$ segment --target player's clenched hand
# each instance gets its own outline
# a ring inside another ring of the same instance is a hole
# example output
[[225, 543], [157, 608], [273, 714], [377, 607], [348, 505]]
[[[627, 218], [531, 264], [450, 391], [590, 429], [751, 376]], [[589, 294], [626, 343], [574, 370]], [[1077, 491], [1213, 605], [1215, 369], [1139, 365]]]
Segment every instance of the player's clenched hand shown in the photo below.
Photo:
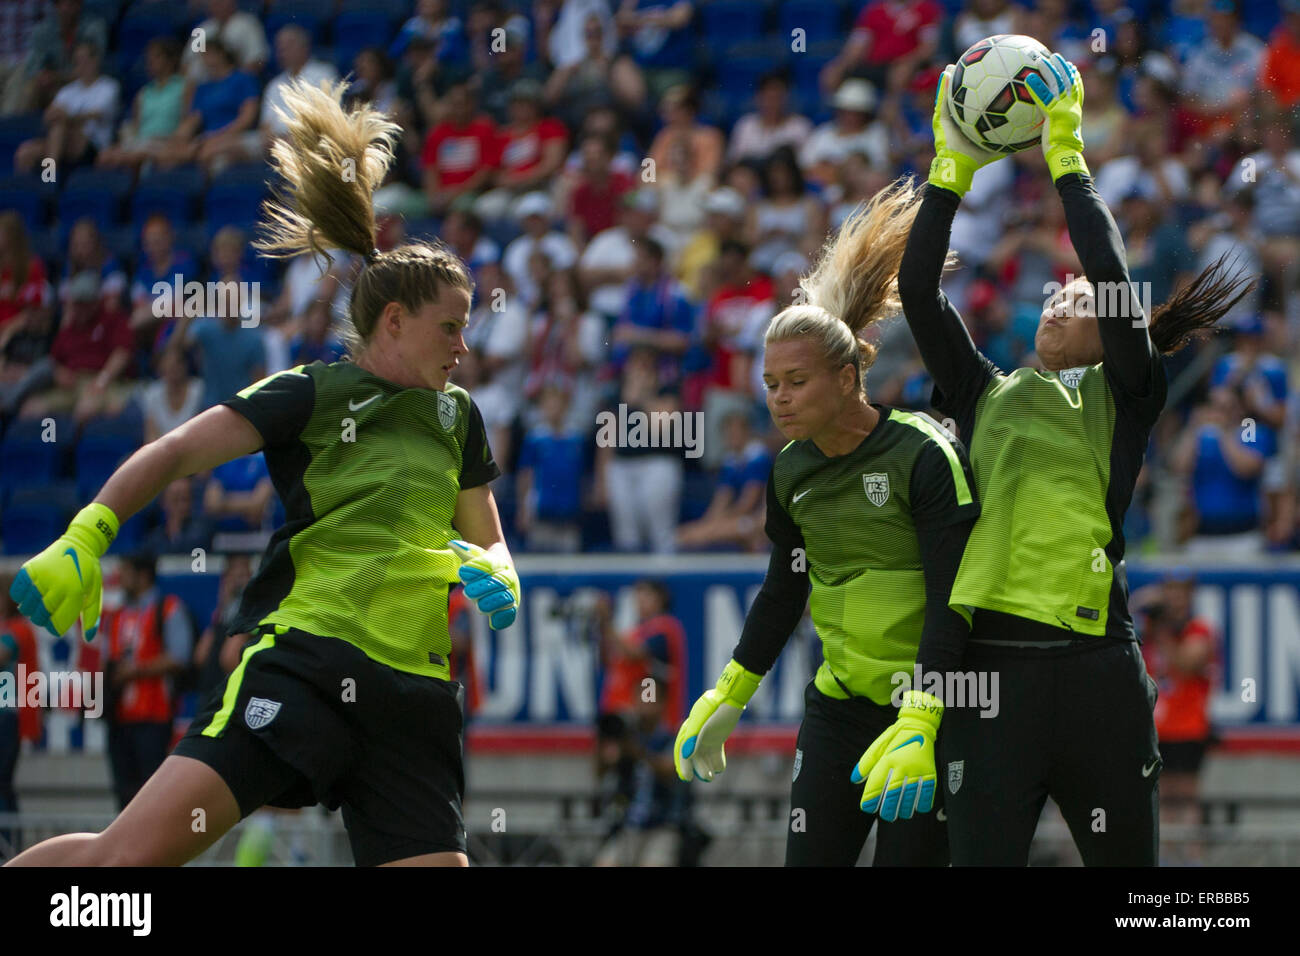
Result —
[[1044, 60], [1045, 68], [1051, 73], [1057, 89], [1053, 91], [1036, 73], [1028, 76], [1025, 82], [1035, 102], [1046, 116], [1042, 136], [1042, 148], [1054, 181], [1068, 173], [1090, 173], [1083, 158], [1082, 109], [1084, 97], [1083, 82], [1076, 67], [1057, 52]]
[[761, 676], [748, 671], [732, 659], [727, 665], [714, 688], [708, 691], [697, 700], [679, 731], [674, 745], [674, 761], [679, 778], [687, 782], [694, 777], [708, 783], [726, 768], [724, 744], [726, 739], [739, 720], [747, 703], [759, 685]]
[[932, 123], [936, 155], [931, 165], [928, 181], [934, 185], [963, 195], [969, 190], [975, 171], [1001, 158], [1004, 154], [987, 150], [970, 141], [960, 130], [950, 112], [947, 95], [953, 81], [955, 67], [949, 64], [940, 77]]
[[910, 818], [916, 813], [927, 813], [933, 808], [936, 783], [934, 740], [945, 708], [937, 697], [917, 691], [908, 691], [904, 696], [897, 720], [875, 740], [859, 761], [850, 776], [853, 783], [865, 783], [861, 804], [863, 812], [876, 813], [886, 822]]
[[100, 619], [102, 600], [102, 574], [99, 560], [114, 540], [119, 528], [118, 519], [108, 507], [95, 502], [78, 513], [63, 536], [43, 551], [23, 564], [10, 589], [10, 595], [24, 615], [37, 625], [61, 637], [78, 618], [82, 618], [84, 639], [89, 642], [95, 637]]
[[464, 595], [475, 603], [479, 611], [489, 616], [490, 627], [494, 630], [505, 629], [515, 621], [521, 598], [520, 581], [504, 544], [499, 542], [488, 549], [456, 538], [448, 543], [462, 563], [458, 575], [465, 586]]

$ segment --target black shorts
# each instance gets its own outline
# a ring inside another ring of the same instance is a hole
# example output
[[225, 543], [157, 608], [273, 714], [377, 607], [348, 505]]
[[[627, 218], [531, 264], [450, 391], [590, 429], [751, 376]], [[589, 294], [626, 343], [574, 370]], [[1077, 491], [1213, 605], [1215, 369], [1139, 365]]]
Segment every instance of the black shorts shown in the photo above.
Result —
[[1208, 740], [1186, 740], [1184, 741], [1160, 741], [1159, 748], [1164, 771], [1171, 773], [1197, 773], [1202, 765], [1208, 746]]
[[[799, 730], [791, 793], [791, 818], [787, 835], [785, 866], [855, 866], [877, 817], [861, 810], [862, 783], [853, 783], [850, 775], [867, 748], [897, 720], [897, 709], [861, 697], [839, 700], [823, 695], [811, 681], [805, 691], [806, 714]], [[937, 787], [932, 811], [915, 814], [911, 819], [880, 823], [873, 866], [947, 866], [950, 859], [941, 789]]]
[[279, 627], [256, 636], [245, 649], [240, 666], [212, 693], [173, 753], [203, 761], [222, 777], [238, 801], [242, 818], [263, 806], [298, 807], [321, 803], [332, 809], [341, 807], [356, 863], [364, 867], [434, 852], [467, 850], [463, 814], [463, 688], [457, 683], [400, 671], [372, 660], [349, 642]]

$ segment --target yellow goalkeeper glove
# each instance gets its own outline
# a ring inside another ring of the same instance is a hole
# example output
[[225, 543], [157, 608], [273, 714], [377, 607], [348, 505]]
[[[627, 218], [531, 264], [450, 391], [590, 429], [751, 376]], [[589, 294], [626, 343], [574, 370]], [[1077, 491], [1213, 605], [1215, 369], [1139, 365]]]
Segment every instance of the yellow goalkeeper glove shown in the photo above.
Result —
[[732, 659], [724, 669], [714, 689], [705, 692], [695, 703], [677, 735], [674, 748], [674, 758], [678, 777], [686, 782], [694, 778], [708, 782], [726, 769], [724, 742], [738, 722], [745, 707], [762, 680], [761, 676], [748, 671]]
[[937, 697], [911, 689], [905, 695], [896, 721], [875, 740], [856, 765], [851, 775], [852, 783], [865, 783], [861, 803], [863, 812], [879, 814], [882, 821], [909, 820], [916, 813], [929, 812], [933, 807], [937, 776], [936, 772], [934, 743], [945, 706]]
[[64, 534], [43, 551], [23, 564], [10, 588], [10, 595], [24, 615], [37, 625], [60, 637], [81, 617], [84, 637], [88, 643], [95, 637], [100, 619], [102, 603], [102, 575], [100, 559], [112, 543], [119, 529], [119, 520], [108, 506], [94, 502], [77, 513]]

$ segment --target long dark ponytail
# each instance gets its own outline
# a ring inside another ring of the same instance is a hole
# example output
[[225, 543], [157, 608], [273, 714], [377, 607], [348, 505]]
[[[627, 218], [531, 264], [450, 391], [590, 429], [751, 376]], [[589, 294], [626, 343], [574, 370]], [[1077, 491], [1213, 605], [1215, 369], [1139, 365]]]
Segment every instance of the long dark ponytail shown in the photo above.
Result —
[[1234, 269], [1229, 272], [1226, 252], [1200, 273], [1197, 277], [1155, 309], [1150, 318], [1149, 334], [1159, 354], [1173, 354], [1197, 339], [1206, 337], [1216, 331], [1216, 324], [1227, 312], [1256, 287], [1258, 279]]

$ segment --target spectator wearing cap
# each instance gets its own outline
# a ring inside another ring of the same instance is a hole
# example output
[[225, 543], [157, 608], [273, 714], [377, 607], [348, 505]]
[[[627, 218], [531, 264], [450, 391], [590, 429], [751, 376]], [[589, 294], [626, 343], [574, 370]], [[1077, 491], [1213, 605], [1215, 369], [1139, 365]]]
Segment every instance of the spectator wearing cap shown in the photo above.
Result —
[[180, 43], [171, 37], [156, 37], [146, 45], [145, 59], [150, 81], [136, 93], [129, 118], [121, 127], [117, 144], [108, 146], [97, 155], [97, 166], [135, 169], [163, 154], [173, 146], [173, 139], [184, 115], [185, 100], [190, 88], [180, 71]]
[[707, 297], [711, 281], [709, 271], [717, 258], [723, 243], [730, 240], [737, 241], [742, 239], [745, 222], [746, 205], [743, 197], [733, 189], [723, 186], [710, 192], [703, 202], [705, 220], [702, 228], [690, 238], [682, 249], [676, 274], [691, 298], [697, 301]]
[[678, 86], [667, 90], [660, 103], [660, 113], [664, 126], [654, 138], [648, 153], [656, 171], [670, 166], [673, 148], [686, 148], [690, 158], [690, 179], [704, 174], [717, 178], [720, 173], [725, 150], [725, 139], [721, 131], [698, 121], [699, 102], [697, 92], [689, 86]]
[[1235, 0], [1212, 0], [1209, 21], [1209, 36], [1192, 53], [1184, 68], [1181, 86], [1180, 120], [1184, 128], [1194, 135], [1223, 136], [1248, 107], [1258, 88], [1258, 79], [1264, 56], [1264, 45], [1260, 40], [1240, 29], [1239, 8]]
[[258, 130], [243, 140], [243, 154], [246, 159], [261, 160], [274, 141], [288, 135], [287, 120], [280, 114], [288, 112], [283, 95], [295, 80], [314, 87], [339, 79], [335, 66], [312, 57], [312, 41], [310, 33], [300, 25], [290, 23], [280, 28], [274, 39], [276, 62], [282, 69], [267, 85], [263, 95], [258, 120]]
[[108, 26], [101, 17], [84, 11], [82, 0], [56, 0], [47, 6], [47, 13], [32, 29], [28, 42], [24, 62], [7, 80], [0, 114], [9, 115], [45, 111], [57, 91], [75, 77], [75, 49], [82, 43], [90, 43], [100, 57], [108, 48]]
[[718, 548], [753, 550], [763, 536], [766, 483], [772, 468], [772, 458], [762, 440], [755, 436], [747, 409], [733, 410], [722, 416], [721, 434], [724, 451], [714, 493], [704, 514], [694, 521], [683, 524], [677, 530], [678, 547], [682, 550]]
[[93, 164], [98, 153], [109, 146], [120, 105], [120, 86], [117, 80], [101, 72], [102, 51], [91, 40], [77, 43], [72, 56], [73, 80], [59, 90], [43, 116], [46, 135], [20, 143], [13, 160], [15, 172], [25, 172], [50, 158], [62, 172], [79, 166]]
[[485, 221], [493, 222], [506, 218], [511, 205], [524, 194], [548, 189], [563, 165], [567, 154], [568, 132], [560, 121], [544, 115], [541, 106], [541, 88], [534, 80], [520, 80], [511, 89], [508, 124], [499, 130], [496, 152], [498, 162], [492, 178], [493, 188], [478, 200], [475, 210]]
[[569, 422], [569, 391], [564, 379], [556, 378], [543, 385], [537, 397], [541, 420], [526, 430], [520, 450], [516, 479], [518, 508], [515, 525], [525, 537], [527, 550], [535, 552], [577, 553], [581, 548], [581, 529], [583, 476], [588, 470], [588, 436]]
[[784, 71], [773, 71], [760, 78], [755, 97], [756, 110], [741, 117], [733, 128], [727, 151], [727, 161], [747, 159], [763, 162], [781, 146], [799, 147], [807, 141], [812, 131], [812, 123], [807, 117], [793, 113], [789, 107], [789, 81]]
[[258, 106], [261, 95], [260, 83], [249, 74], [237, 69], [233, 52], [218, 40], [209, 40], [205, 54], [207, 79], [195, 87], [188, 106], [188, 113], [176, 131], [176, 147], [157, 157], [158, 165], [166, 167], [197, 161], [212, 176], [233, 161], [247, 155], [251, 143], [257, 135]]
[[1280, 499], [1291, 492], [1286, 473], [1287, 460], [1282, 444], [1290, 395], [1287, 363], [1268, 349], [1263, 321], [1259, 315], [1251, 315], [1235, 327], [1232, 350], [1217, 361], [1211, 373], [1210, 389], [1226, 389], [1235, 393], [1242, 406], [1245, 420], [1252, 422], [1257, 446], [1265, 459], [1260, 488], [1265, 498], [1268, 537], [1275, 543], [1281, 543], [1290, 538], [1290, 529], [1282, 527], [1274, 520], [1290, 511]]
[[1159, 685], [1154, 715], [1163, 765], [1160, 772], [1161, 823], [1183, 825], [1199, 823], [1199, 772], [1214, 735], [1211, 722], [1210, 701], [1217, 675], [1218, 655], [1218, 636], [1210, 622], [1194, 613], [1193, 602], [1197, 581], [1189, 569], [1176, 569], [1159, 581], [1135, 591], [1130, 601], [1142, 631], [1142, 650], [1146, 671]]
[[752, 246], [755, 269], [769, 271], [774, 261], [786, 251], [815, 252], [822, 244], [828, 227], [826, 206], [819, 199], [808, 192], [793, 149], [784, 147], [775, 152], [762, 167], [763, 198], [750, 206], [745, 229], [745, 239]]
[[163, 593], [157, 585], [156, 558], [150, 553], [138, 552], [120, 562], [119, 577], [124, 599], [121, 607], [108, 613], [101, 631], [107, 643], [107, 667], [109, 735], [108, 747], [114, 792], [120, 809], [125, 807], [164, 760], [171, 745], [176, 704], [173, 679], [187, 667], [192, 655], [195, 635], [190, 615], [179, 596]]
[[[518, 87], [519, 83], [535, 84], [535, 89], [541, 90], [548, 77], [541, 63], [528, 60], [529, 32], [527, 21], [512, 17], [504, 24], [504, 42], [492, 55], [487, 69], [482, 75], [478, 93], [482, 108], [494, 121], [503, 126], [512, 122], [511, 116], [512, 102], [517, 91], [530, 90], [528, 86]], [[547, 99], [548, 108], [552, 105]]]
[[943, 17], [943, 8], [933, 0], [873, 0], [862, 8], [840, 53], [823, 68], [820, 78], [823, 91], [838, 89], [846, 76], [859, 75], [867, 78], [878, 87], [883, 86], [892, 91], [901, 90], [914, 70], [932, 59], [937, 49]]
[[583, 250], [578, 265], [580, 278], [592, 309], [612, 320], [621, 315], [627, 302], [628, 286], [636, 265], [636, 251], [641, 244], [652, 239], [671, 257], [671, 251], [677, 248], [675, 235], [657, 222], [659, 205], [657, 193], [648, 186], [624, 194], [621, 199], [620, 224], [595, 235]]
[[827, 186], [835, 180], [835, 168], [850, 151], [866, 152], [874, 166], [884, 169], [889, 167], [890, 159], [889, 140], [885, 126], [875, 118], [878, 99], [875, 86], [863, 79], [845, 80], [832, 99], [834, 115], [832, 120], [817, 127], [803, 144], [799, 152], [799, 163], [808, 179]]
[[477, 113], [475, 95], [468, 83], [456, 83], [447, 93], [443, 102], [445, 110], [444, 118], [430, 129], [422, 151], [423, 184], [431, 212], [441, 216], [461, 195], [476, 195], [488, 186], [499, 159], [499, 138], [497, 128], [490, 118]]
[[[202, 38], [207, 46], [217, 42], [229, 50], [235, 67], [250, 76], [259, 76], [267, 62], [269, 51], [265, 29], [259, 16], [239, 9], [238, 0], [207, 0], [209, 18], [199, 24], [194, 35]], [[198, 85], [213, 79], [213, 63], [203, 56], [203, 45], [192, 44], [187, 47], [182, 63], [183, 71], [191, 83]]]
[[614, 168], [615, 144], [606, 135], [592, 134], [583, 138], [580, 148], [581, 166], [564, 176], [567, 214], [566, 220], [570, 237], [580, 246], [599, 233], [616, 225], [620, 199], [636, 187], [631, 175]]
[[551, 228], [555, 207], [547, 194], [539, 191], [526, 194], [514, 206], [514, 216], [522, 225], [524, 233], [508, 244], [502, 258], [503, 268], [513, 283], [516, 293], [528, 309], [535, 307], [542, 292], [532, 275], [529, 262], [535, 252], [542, 252], [551, 269], [568, 269], [576, 264], [578, 256], [577, 248], [567, 235]]
[[68, 282], [64, 315], [39, 381], [27, 381], [27, 394], [52, 385], [55, 390], [26, 399], [19, 413], [27, 418], [73, 411], [78, 423], [100, 414], [119, 415], [129, 398], [134, 386], [125, 381], [131, 370], [134, 344], [126, 314], [106, 304], [102, 296], [99, 276], [92, 271], [84, 271]]
[[1283, 111], [1292, 109], [1300, 100], [1300, 0], [1281, 0], [1282, 21], [1272, 33], [1264, 57], [1259, 78], [1260, 86], [1270, 94], [1277, 106]]

